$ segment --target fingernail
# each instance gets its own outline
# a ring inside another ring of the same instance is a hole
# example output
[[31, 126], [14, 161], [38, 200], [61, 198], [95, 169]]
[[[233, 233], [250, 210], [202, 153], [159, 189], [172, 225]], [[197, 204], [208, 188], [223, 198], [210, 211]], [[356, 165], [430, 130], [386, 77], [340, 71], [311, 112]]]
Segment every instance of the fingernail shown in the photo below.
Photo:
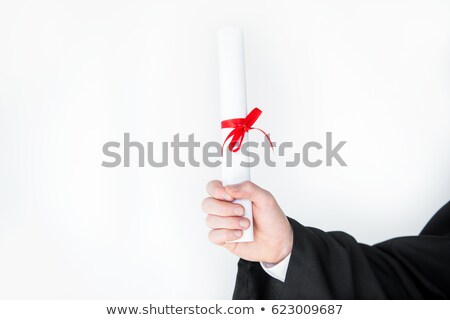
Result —
[[249, 225], [249, 220], [245, 219], [241, 219], [239, 222], [239, 225], [244, 228], [247, 228]]
[[234, 233], [235, 236], [239, 238], [242, 236], [242, 231], [238, 230], [235, 230]]
[[240, 206], [238, 206], [234, 208], [234, 214], [240, 216], [244, 215], [244, 208]]
[[230, 184], [232, 185], [227, 185], [227, 189], [228, 188], [232, 191], [238, 191], [239, 187], [239, 185], [237, 184]]
[[226, 199], [224, 200], [231, 201], [235, 199], [227, 193], [225, 193], [225, 197]]

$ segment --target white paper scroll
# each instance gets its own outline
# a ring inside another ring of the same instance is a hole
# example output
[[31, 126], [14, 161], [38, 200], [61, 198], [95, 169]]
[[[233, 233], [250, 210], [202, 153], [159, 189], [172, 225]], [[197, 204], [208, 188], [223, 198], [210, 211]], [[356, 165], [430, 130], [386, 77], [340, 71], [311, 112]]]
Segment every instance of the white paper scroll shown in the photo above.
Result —
[[[237, 118], [245, 118], [247, 114], [246, 83], [245, 70], [244, 42], [242, 29], [236, 27], [227, 26], [220, 29], [218, 33], [219, 68], [221, 120], [225, 120]], [[236, 152], [231, 152], [232, 166], [227, 165], [226, 157], [230, 155], [227, 143], [224, 147], [222, 163], [222, 180], [224, 185], [235, 184], [246, 180], [250, 180], [250, 168], [241, 166], [241, 161], [248, 162], [248, 157], [244, 156], [240, 150]], [[245, 212], [245, 217], [249, 219], [251, 224], [250, 227], [243, 232], [243, 236], [234, 242], [249, 242], [254, 240], [253, 233], [252, 204], [250, 200], [242, 199], [238, 199], [233, 202], [243, 205]], [[223, 142], [232, 129], [222, 129]], [[243, 143], [248, 142], [248, 133], [246, 133]]]

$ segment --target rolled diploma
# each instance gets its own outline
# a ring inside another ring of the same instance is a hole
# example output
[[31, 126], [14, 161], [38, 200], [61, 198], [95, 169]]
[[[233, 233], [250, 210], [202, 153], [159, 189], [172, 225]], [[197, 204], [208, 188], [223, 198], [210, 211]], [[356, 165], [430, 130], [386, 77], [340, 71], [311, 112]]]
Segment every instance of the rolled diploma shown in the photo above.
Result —
[[[244, 44], [243, 33], [241, 29], [237, 27], [226, 26], [220, 29], [218, 33], [219, 69], [220, 93], [221, 119], [226, 120], [236, 118], [245, 118], [247, 114], [246, 83], [245, 70]], [[227, 149], [230, 139], [224, 147], [222, 162], [222, 180], [224, 186], [239, 183], [250, 179], [250, 168], [241, 166], [242, 161], [248, 162], [248, 157], [244, 156], [240, 150], [236, 152], [231, 152]], [[253, 235], [252, 202], [247, 199], [237, 199], [232, 202], [241, 204], [245, 210], [245, 217], [250, 220], [250, 227], [243, 231], [243, 236], [239, 239], [232, 242], [250, 242], [254, 240]], [[222, 129], [223, 142], [232, 129]], [[227, 166], [227, 155], [229, 158], [231, 153], [232, 166]], [[243, 143], [248, 142], [248, 133], [246, 133]]]

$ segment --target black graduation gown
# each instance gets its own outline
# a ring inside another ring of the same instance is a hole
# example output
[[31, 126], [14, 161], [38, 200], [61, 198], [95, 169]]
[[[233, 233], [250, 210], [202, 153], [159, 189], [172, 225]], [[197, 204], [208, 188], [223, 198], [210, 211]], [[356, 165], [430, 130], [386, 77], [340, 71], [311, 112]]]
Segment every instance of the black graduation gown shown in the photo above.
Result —
[[418, 236], [399, 237], [371, 246], [359, 243], [351, 236], [343, 232], [325, 232], [315, 228], [304, 226], [289, 217], [294, 235], [294, 242], [286, 277], [284, 283], [268, 275], [261, 267], [259, 262], [251, 262], [241, 259], [238, 263], [238, 271], [233, 299], [450, 299], [450, 202], [448, 202], [429, 222]]

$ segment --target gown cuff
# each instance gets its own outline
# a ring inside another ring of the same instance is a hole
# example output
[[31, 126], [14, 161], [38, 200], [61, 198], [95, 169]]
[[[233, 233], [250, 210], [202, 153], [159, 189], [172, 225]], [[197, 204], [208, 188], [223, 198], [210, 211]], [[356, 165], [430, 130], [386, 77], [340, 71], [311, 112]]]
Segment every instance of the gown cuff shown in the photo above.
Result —
[[276, 279], [283, 282], [285, 281], [285, 279], [289, 263], [291, 254], [290, 253], [287, 257], [280, 262], [276, 264], [264, 263], [266, 262], [260, 262], [262, 269], [271, 276]]

